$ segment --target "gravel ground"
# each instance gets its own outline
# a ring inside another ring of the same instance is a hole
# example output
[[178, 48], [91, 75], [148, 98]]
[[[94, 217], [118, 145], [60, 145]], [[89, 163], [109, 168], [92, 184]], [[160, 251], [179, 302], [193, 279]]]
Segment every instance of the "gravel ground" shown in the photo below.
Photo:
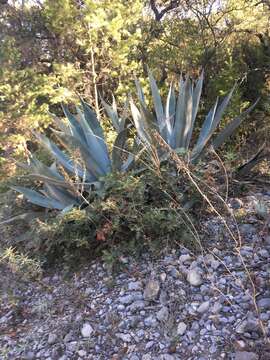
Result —
[[[77, 273], [69, 276], [61, 269], [55, 270], [53, 274], [45, 274], [40, 281], [23, 281], [6, 269], [2, 268], [1, 276], [0, 335], [0, 359], [55, 359], [59, 360], [78, 359], [181, 360], [231, 359], [242, 360], [270, 360], [270, 268], [269, 264], [270, 246], [269, 228], [262, 215], [262, 204], [266, 207], [270, 200], [270, 193], [252, 195], [243, 199], [230, 199], [230, 206], [234, 212], [245, 211], [244, 221], [239, 227], [242, 237], [241, 256], [237, 255], [234, 242], [229, 240], [219, 220], [214, 218], [207, 221], [205, 227], [208, 234], [208, 247], [206, 251], [195, 255], [186, 249], [172, 250], [155, 261], [146, 253], [140, 261], [129, 258], [123, 259], [125, 266], [121, 273], [112, 276], [100, 260], [96, 260]], [[254, 303], [254, 290], [256, 295], [256, 307]]]

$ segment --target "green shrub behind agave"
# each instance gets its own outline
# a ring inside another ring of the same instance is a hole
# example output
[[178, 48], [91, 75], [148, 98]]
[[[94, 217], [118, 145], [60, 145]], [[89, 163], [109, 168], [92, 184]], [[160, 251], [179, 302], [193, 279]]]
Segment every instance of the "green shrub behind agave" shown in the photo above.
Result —
[[[53, 130], [68, 151], [64, 152], [51, 140], [41, 134], [35, 134], [40, 143], [47, 149], [56, 161], [49, 167], [40, 162], [33, 154], [30, 154], [28, 164], [19, 164], [29, 171], [31, 177], [43, 182], [43, 189], [38, 192], [24, 187], [14, 186], [12, 188], [21, 193], [31, 202], [42, 207], [61, 210], [68, 209], [74, 206], [78, 206], [83, 203], [84, 199], [82, 195], [84, 190], [88, 190], [94, 185], [99, 185], [100, 179], [115, 170], [120, 171], [127, 171], [132, 165], [134, 159], [132, 154], [129, 154], [127, 160], [123, 162], [122, 158], [127, 138], [128, 129], [123, 126], [118, 128], [118, 133], [113, 148], [111, 158], [106, 144], [103, 130], [95, 114], [88, 104], [81, 100], [81, 108], [77, 107], [77, 115], [72, 114], [65, 105], [63, 109], [66, 118], [66, 122], [54, 115], [54, 121], [60, 131]], [[64, 173], [58, 170], [64, 169]]]

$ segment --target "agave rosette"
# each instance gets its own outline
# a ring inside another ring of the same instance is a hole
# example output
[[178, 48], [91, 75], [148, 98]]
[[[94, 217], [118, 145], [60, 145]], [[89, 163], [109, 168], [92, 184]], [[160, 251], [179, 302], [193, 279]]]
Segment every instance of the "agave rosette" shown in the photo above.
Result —
[[[21, 164], [30, 174], [35, 179], [42, 181], [43, 185], [43, 189], [37, 191], [22, 187], [14, 186], [12, 188], [21, 193], [31, 202], [40, 206], [61, 210], [80, 205], [84, 200], [82, 196], [82, 192], [100, 184], [100, 180], [105, 176], [114, 170], [121, 171], [126, 171], [132, 166], [133, 156], [131, 155], [123, 162], [123, 155], [128, 135], [128, 129], [123, 126], [118, 128], [118, 133], [112, 151], [111, 158], [105, 139], [103, 129], [98, 120], [96, 115], [89, 105], [81, 99], [81, 107], [77, 107], [77, 114], [75, 115], [69, 111], [68, 107], [63, 104], [63, 110], [66, 117], [66, 121], [53, 115], [54, 122], [59, 130], [52, 129], [64, 146], [65, 151], [45, 135], [36, 133], [35, 134], [40, 143], [47, 149], [56, 161], [49, 167], [40, 162], [34, 155], [30, 155], [28, 164]], [[74, 154], [79, 151], [79, 159], [74, 160]], [[63, 168], [68, 176], [68, 178], [60, 171], [59, 168]]]
[[[181, 75], [178, 88], [178, 94], [177, 96], [173, 85], [171, 82], [165, 104], [163, 105], [156, 81], [150, 70], [148, 70], [148, 74], [155, 114], [155, 117], [147, 106], [142, 88], [138, 80], [136, 80], [137, 93], [140, 105], [138, 108], [133, 100], [130, 101], [131, 112], [138, 135], [143, 143], [147, 146], [156, 145], [152, 135], [153, 130], [158, 131], [159, 134], [172, 149], [183, 149], [186, 153], [189, 149], [191, 161], [196, 161], [202, 154], [217, 128], [229, 104], [236, 86], [223, 98], [218, 98], [206, 116], [194, 147], [190, 150], [190, 144], [197, 115], [202, 91], [204, 75], [203, 70], [197, 81], [194, 81], [187, 75], [185, 81]], [[215, 149], [219, 148], [233, 133], [243, 120], [252, 110], [257, 104], [258, 100], [226, 126], [225, 126], [211, 143]]]

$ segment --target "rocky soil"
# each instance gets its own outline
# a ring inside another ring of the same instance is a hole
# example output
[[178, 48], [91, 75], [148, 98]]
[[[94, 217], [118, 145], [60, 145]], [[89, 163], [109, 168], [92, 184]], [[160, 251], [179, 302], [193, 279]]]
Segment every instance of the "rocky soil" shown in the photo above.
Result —
[[[124, 269], [113, 276], [99, 259], [77, 272], [69, 276], [61, 269], [46, 274], [38, 281], [22, 281], [8, 269], [2, 267], [1, 277], [0, 334], [0, 359], [48, 359], [67, 360], [71, 359], [138, 360], [191, 360], [224, 359], [249, 360], [270, 359], [270, 267], [269, 263], [270, 247], [269, 226], [264, 213], [270, 201], [270, 193], [256, 194], [242, 199], [231, 199], [230, 204], [233, 213], [244, 214], [239, 226], [242, 239], [241, 249], [237, 248], [218, 219], [209, 219], [205, 224], [208, 241], [207, 249], [196, 255], [184, 248], [169, 252], [154, 260], [147, 254], [139, 261], [129, 258], [122, 259]], [[232, 226], [233, 232], [237, 235], [237, 228]]]

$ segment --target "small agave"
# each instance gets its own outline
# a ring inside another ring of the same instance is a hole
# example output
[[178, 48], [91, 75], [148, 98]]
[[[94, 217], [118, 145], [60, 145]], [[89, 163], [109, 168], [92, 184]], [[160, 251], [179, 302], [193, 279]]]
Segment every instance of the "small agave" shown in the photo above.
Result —
[[[82, 191], [91, 188], [92, 185], [97, 186], [100, 184], [100, 179], [113, 171], [126, 171], [132, 167], [134, 160], [134, 156], [130, 153], [126, 161], [122, 160], [128, 135], [128, 129], [124, 126], [118, 127], [118, 133], [113, 148], [111, 158], [106, 143], [103, 130], [95, 114], [89, 105], [81, 99], [81, 108], [77, 107], [77, 114], [75, 115], [70, 112], [66, 106], [63, 106], [63, 110], [66, 117], [66, 122], [55, 116], [53, 116], [55, 124], [61, 131], [53, 130], [64, 145], [64, 147], [69, 151], [65, 152], [51, 140], [44, 135], [35, 133], [38, 140], [50, 153], [56, 161], [49, 167], [40, 162], [32, 153], [30, 155], [28, 164], [19, 164], [30, 172], [30, 176], [43, 182], [43, 189], [38, 192], [24, 187], [14, 186], [12, 188], [21, 193], [31, 202], [40, 206], [48, 208], [62, 210], [71, 208], [73, 206], [79, 206], [84, 200], [82, 196]], [[79, 152], [79, 157], [81, 161], [73, 161], [76, 156], [76, 152]], [[67, 174], [69, 179], [59, 170], [61, 167]], [[74, 178], [80, 179], [80, 182], [74, 182]]]

